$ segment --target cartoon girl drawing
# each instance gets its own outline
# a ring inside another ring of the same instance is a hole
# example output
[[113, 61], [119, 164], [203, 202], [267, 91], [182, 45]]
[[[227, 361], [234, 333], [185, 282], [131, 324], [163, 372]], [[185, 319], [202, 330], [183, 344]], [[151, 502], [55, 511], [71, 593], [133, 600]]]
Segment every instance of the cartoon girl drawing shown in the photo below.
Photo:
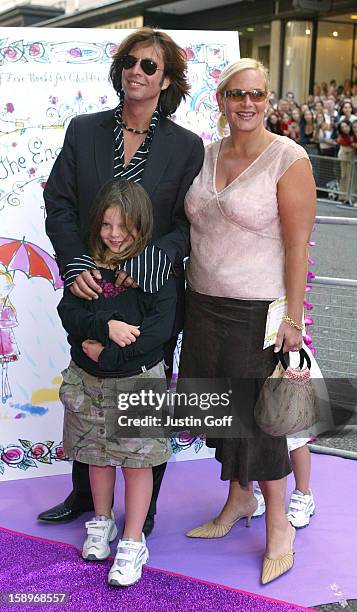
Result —
[[0, 269], [0, 351], [1, 375], [1, 393], [2, 403], [5, 403], [12, 396], [8, 378], [8, 364], [19, 359], [20, 352], [17, 345], [13, 329], [19, 325], [16, 316], [16, 310], [9, 299], [9, 295], [15, 285], [11, 273]]

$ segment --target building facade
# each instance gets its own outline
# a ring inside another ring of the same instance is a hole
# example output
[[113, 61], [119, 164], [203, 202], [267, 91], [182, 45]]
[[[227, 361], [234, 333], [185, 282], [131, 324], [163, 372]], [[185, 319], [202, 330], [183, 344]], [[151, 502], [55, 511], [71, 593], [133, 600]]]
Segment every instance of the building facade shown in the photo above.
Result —
[[241, 56], [252, 56], [264, 62], [270, 69], [272, 88], [279, 96], [293, 90], [298, 101], [306, 100], [309, 93], [313, 93], [315, 84], [335, 80], [339, 86], [357, 80], [357, 0], [178, 0], [171, 2], [164, 0], [116, 0], [98, 4], [97, 0], [67, 0], [67, 4], [62, 0], [58, 2], [39, 0], [39, 4], [16, 5], [16, 0], [9, 0], [0, 13], [0, 25], [35, 25], [41, 27], [75, 27], [134, 28], [146, 25], [172, 30], [239, 30]]

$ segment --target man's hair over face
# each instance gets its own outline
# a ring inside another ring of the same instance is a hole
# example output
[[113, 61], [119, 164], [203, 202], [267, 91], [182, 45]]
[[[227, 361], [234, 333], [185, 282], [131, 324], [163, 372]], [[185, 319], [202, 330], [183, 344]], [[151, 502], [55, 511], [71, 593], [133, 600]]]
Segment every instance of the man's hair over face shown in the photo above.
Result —
[[119, 96], [122, 89], [122, 58], [130, 53], [133, 47], [138, 44], [151, 45], [161, 48], [163, 54], [164, 64], [164, 70], [163, 77], [169, 77], [171, 82], [167, 89], [163, 90], [160, 95], [158, 105], [160, 114], [166, 118], [175, 112], [182, 100], [184, 100], [190, 89], [186, 74], [187, 64], [185, 52], [174, 42], [172, 38], [165, 33], [160, 31], [156, 31], [151, 28], [144, 27], [137, 30], [131, 34], [121, 42], [114, 56], [109, 75], [115, 90]]

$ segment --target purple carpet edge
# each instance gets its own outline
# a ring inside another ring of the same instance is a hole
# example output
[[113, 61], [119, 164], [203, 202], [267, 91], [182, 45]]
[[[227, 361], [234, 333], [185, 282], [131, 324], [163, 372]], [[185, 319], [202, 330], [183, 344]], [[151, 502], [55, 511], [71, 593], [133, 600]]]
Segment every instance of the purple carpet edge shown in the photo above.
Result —
[[[292, 603], [238, 589], [228, 586], [177, 573], [159, 568], [145, 567], [145, 572], [158, 575], [162, 574], [171, 578], [188, 583], [193, 583], [197, 584], [197, 590], [203, 587], [208, 587], [219, 593], [226, 592], [231, 593], [244, 598], [248, 597], [253, 600], [260, 600], [254, 606], [254, 610], [266, 610], [283, 611], [312, 610], [312, 608], [308, 608]], [[80, 552], [78, 548], [72, 544], [52, 540], [38, 536], [27, 534], [0, 526], [0, 532], [7, 535], [11, 538], [17, 537], [37, 543], [41, 543], [48, 544], [54, 547], [64, 547], [71, 550], [77, 554]], [[30, 609], [34, 609], [38, 610], [42, 608], [48, 612], [52, 609], [47, 604], [44, 606], [32, 605]], [[175, 607], [176, 611], [183, 610], [190, 610], [185, 602], [184, 608]], [[131, 610], [140, 610], [136, 604], [134, 607], [126, 608], [127, 612]], [[79, 556], [78, 560], [84, 570], [86, 565]], [[14, 612], [16, 612], [17, 607], [12, 604], [9, 608]], [[128, 592], [128, 589], [119, 589], [118, 593]], [[23, 611], [27, 608], [22, 604], [18, 609]], [[89, 564], [95, 569], [100, 564]], [[59, 610], [59, 606], [55, 605], [52, 610]], [[155, 611], [161, 609], [155, 603]], [[145, 612], [154, 609], [145, 607]], [[226, 611], [226, 606], [219, 608]], [[86, 605], [85, 610], [89, 610], [88, 605]], [[77, 611], [83, 608], [73, 608]], [[234, 610], [244, 609], [235, 607]], [[143, 579], [139, 584], [143, 585]], [[0, 587], [1, 585], [1, 574], [0, 576]], [[272, 605], [268, 608], [270, 601]], [[106, 608], [106, 610], [111, 610], [111, 608]], [[260, 603], [264, 606], [262, 609]], [[201, 608], [202, 611], [207, 608]], [[228, 606], [227, 610], [231, 609]], [[2, 607], [0, 601], [0, 608]]]
[[246, 595], [252, 596], [259, 599], [260, 598], [266, 601], [271, 601], [275, 603], [289, 605], [289, 606], [293, 605], [296, 609], [304, 610], [309, 612], [313, 612], [313, 608], [301, 606], [292, 602], [290, 602], [251, 592], [221, 584], [205, 580], [182, 574], [158, 568], [154, 568], [150, 566], [151, 567], [146, 567], [147, 570], [152, 571], [156, 571], [189, 580], [190, 581], [197, 582], [211, 586], [217, 587], [222, 589], [239, 593]]

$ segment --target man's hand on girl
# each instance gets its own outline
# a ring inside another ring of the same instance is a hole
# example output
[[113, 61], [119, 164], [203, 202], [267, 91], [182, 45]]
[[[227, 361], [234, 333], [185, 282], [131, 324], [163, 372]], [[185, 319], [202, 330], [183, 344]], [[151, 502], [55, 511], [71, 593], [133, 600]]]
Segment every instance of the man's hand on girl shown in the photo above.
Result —
[[121, 347], [124, 347], [136, 341], [137, 337], [139, 337], [140, 333], [138, 326], [130, 325], [122, 321], [112, 320], [108, 321], [109, 331], [109, 338]]
[[104, 346], [100, 343], [97, 341], [88, 339], [82, 342], [82, 348], [85, 354], [92, 360], [98, 363], [99, 357], [104, 348]]
[[124, 270], [120, 270], [117, 274], [115, 284], [116, 286], [120, 286], [122, 285], [127, 288], [138, 288], [139, 285], [135, 282], [134, 278], [133, 278], [127, 274]]
[[98, 299], [98, 293], [102, 292], [101, 288], [96, 281], [100, 281], [102, 277], [100, 271], [96, 269], [90, 270], [92, 271], [87, 270], [83, 271], [77, 276], [75, 280], [70, 286], [70, 290], [76, 297], [88, 300]]

